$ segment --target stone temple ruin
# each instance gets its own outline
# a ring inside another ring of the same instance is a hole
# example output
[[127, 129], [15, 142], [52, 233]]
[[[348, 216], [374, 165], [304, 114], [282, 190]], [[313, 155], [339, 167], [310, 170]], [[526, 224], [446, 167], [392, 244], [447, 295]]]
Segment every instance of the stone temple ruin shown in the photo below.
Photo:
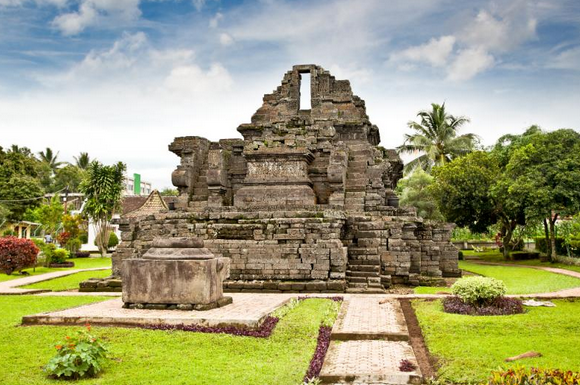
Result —
[[[251, 118], [251, 123], [240, 125], [237, 130], [244, 137], [213, 142], [198, 136], [178, 137], [168, 148], [182, 160], [172, 175], [173, 184], [179, 189], [179, 197], [168, 210], [121, 218], [122, 241], [113, 257], [113, 273], [119, 276], [123, 259], [142, 257], [151, 247], [154, 239], [161, 237], [199, 238], [214, 255], [230, 258], [230, 278], [223, 283], [226, 291], [329, 291], [380, 292], [396, 283], [416, 285], [423, 281], [459, 275], [457, 249], [449, 242], [453, 225], [434, 225], [425, 223], [413, 207], [398, 207], [398, 199], [393, 191], [402, 175], [403, 163], [395, 151], [378, 146], [380, 139], [379, 129], [369, 121], [363, 100], [353, 94], [348, 80], [337, 80], [327, 71], [317, 65], [296, 65], [284, 75], [281, 86], [264, 96], [262, 105]], [[300, 93], [302, 74], [310, 74], [311, 109], [300, 109]]]

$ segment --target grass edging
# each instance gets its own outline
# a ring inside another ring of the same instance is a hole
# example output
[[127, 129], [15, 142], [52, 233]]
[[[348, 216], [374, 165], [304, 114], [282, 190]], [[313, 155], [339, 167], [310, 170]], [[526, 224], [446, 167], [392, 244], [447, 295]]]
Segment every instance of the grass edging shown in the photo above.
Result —
[[[422, 331], [410, 299], [399, 298], [399, 302], [404, 315], [408, 330], [410, 343], [414, 352], [422, 374], [424, 379], [434, 378], [437, 372], [436, 369], [438, 365], [436, 357], [430, 353], [426, 345]], [[436, 299], [429, 299], [429, 301], [433, 301]]]

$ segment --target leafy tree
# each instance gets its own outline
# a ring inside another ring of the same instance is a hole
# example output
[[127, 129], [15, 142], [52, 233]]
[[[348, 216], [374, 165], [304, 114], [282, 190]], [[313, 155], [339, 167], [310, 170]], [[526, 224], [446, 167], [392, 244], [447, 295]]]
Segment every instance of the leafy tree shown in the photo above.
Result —
[[421, 153], [422, 155], [405, 165], [405, 172], [408, 172], [418, 167], [430, 173], [433, 166], [441, 166], [460, 156], [467, 154], [475, 149], [479, 139], [476, 135], [471, 133], [458, 136], [458, 131], [464, 124], [469, 122], [468, 118], [462, 116], [456, 117], [446, 112], [445, 104], [440, 105], [433, 103], [431, 110], [424, 110], [419, 112], [417, 116], [420, 117], [420, 122], [410, 121], [407, 126], [416, 132], [413, 135], [405, 134], [405, 143], [397, 148], [398, 153]]
[[544, 222], [546, 237], [549, 241], [550, 246], [550, 256], [552, 260], [556, 257], [555, 225], [558, 218], [567, 215], [574, 215], [580, 211], [580, 133], [570, 129], [561, 129], [551, 132], [539, 132], [528, 136], [527, 140], [522, 142], [513, 152], [506, 167], [506, 177], [511, 180], [509, 188], [511, 195], [525, 207], [526, 217], [531, 218], [542, 218]]
[[124, 172], [126, 168], [122, 161], [110, 166], [106, 166], [94, 160], [89, 166], [87, 177], [81, 184], [80, 190], [85, 194], [86, 201], [84, 208], [84, 212], [88, 217], [92, 219], [95, 232], [97, 235], [96, 243], [102, 256], [106, 255], [109, 238], [110, 230], [108, 225], [113, 215], [120, 209], [123, 186]]
[[86, 171], [76, 166], [72, 165], [66, 165], [56, 171], [52, 188], [53, 191], [60, 191], [68, 187], [69, 192], [76, 192], [80, 191], [79, 188], [82, 181], [86, 175]]
[[19, 220], [27, 209], [36, 207], [40, 204], [44, 192], [41, 185], [38, 180], [38, 170], [39, 162], [33, 156], [11, 151], [5, 152], [0, 146], [0, 203], [10, 212], [5, 216], [10, 220]]
[[473, 232], [481, 233], [486, 231], [489, 226], [499, 222], [504, 255], [507, 258], [513, 246], [512, 240], [516, 226], [525, 224], [524, 206], [509, 192], [509, 179], [505, 176], [498, 160], [492, 153], [477, 151], [455, 160], [447, 165], [435, 168], [433, 174], [436, 182], [432, 189], [441, 211], [446, 220], [453, 222], [462, 227], [467, 227]]
[[61, 203], [58, 195], [54, 195], [48, 204], [44, 204], [32, 210], [27, 210], [23, 219], [41, 223], [45, 234], [48, 234], [55, 238], [57, 232], [61, 226], [64, 209]]
[[398, 182], [397, 189], [402, 205], [406, 205], [413, 206], [417, 208], [418, 215], [426, 219], [438, 221], [442, 221], [443, 217], [440, 212], [437, 203], [430, 190], [430, 189], [433, 184], [433, 177], [421, 169], [416, 169], [408, 176]]
[[175, 188], [164, 188], [164, 189], [160, 191], [160, 195], [165, 196], [178, 196], [179, 194], [177, 189]]
[[49, 166], [53, 173], [56, 172], [58, 168], [64, 164], [63, 162], [59, 162], [58, 160], [58, 156], [59, 152], [58, 151], [55, 155], [51, 148], [47, 147], [45, 151], [43, 152], [44, 151], [39, 152], [40, 160], [45, 163]]
[[91, 162], [90, 158], [87, 152], [81, 152], [78, 157], [74, 156], [76, 166], [82, 170], [86, 170], [89, 166]]
[[27, 156], [33, 156], [33, 155], [30, 149], [26, 147], [19, 147], [18, 145], [12, 144], [10, 150], [11, 152], [18, 153]]

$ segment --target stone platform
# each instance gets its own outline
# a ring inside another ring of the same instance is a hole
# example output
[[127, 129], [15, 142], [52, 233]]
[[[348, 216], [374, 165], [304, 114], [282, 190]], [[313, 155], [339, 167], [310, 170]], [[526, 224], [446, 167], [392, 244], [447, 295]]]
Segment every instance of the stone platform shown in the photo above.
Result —
[[292, 296], [268, 294], [259, 295], [248, 293], [233, 293], [233, 304], [219, 308], [201, 312], [195, 311], [165, 310], [123, 309], [123, 301], [119, 298], [59, 311], [26, 316], [22, 320], [22, 325], [82, 325], [88, 322], [93, 325], [116, 326], [169, 325], [196, 325], [212, 327], [228, 325], [245, 328], [257, 328], [261, 323], [271, 312], [285, 304]]

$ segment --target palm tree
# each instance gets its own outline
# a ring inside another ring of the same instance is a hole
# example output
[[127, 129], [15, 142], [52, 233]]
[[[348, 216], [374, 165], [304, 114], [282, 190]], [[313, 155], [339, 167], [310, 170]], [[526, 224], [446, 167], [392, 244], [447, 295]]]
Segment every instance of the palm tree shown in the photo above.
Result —
[[91, 161], [89, 156], [87, 152], [81, 152], [78, 157], [73, 157], [75, 160], [76, 166], [81, 169], [86, 170], [88, 167]]
[[445, 108], [445, 102], [441, 105], [432, 103], [432, 110], [424, 110], [419, 112], [417, 116], [421, 118], [420, 123], [413, 121], [408, 122], [408, 127], [414, 130], [414, 134], [405, 134], [405, 143], [397, 148], [397, 153], [420, 153], [422, 154], [404, 166], [404, 171], [407, 173], [418, 167], [429, 173], [434, 166], [446, 164], [457, 157], [464, 155], [474, 150], [479, 141], [479, 137], [471, 133], [457, 136], [457, 133], [461, 126], [470, 121], [469, 118], [461, 116], [457, 117], [446, 113]]
[[29, 148], [25, 147], [21, 147], [15, 144], [14, 143], [11, 147], [10, 151], [13, 153], [18, 153], [27, 156], [31, 156], [32, 154], [31, 150]]
[[55, 171], [64, 163], [62, 162], [57, 161], [58, 156], [59, 152], [58, 151], [55, 155], [53, 152], [51, 148], [47, 147], [45, 152], [41, 151], [40, 153], [39, 151], [40, 160], [48, 165], [53, 172], [57, 172]]

